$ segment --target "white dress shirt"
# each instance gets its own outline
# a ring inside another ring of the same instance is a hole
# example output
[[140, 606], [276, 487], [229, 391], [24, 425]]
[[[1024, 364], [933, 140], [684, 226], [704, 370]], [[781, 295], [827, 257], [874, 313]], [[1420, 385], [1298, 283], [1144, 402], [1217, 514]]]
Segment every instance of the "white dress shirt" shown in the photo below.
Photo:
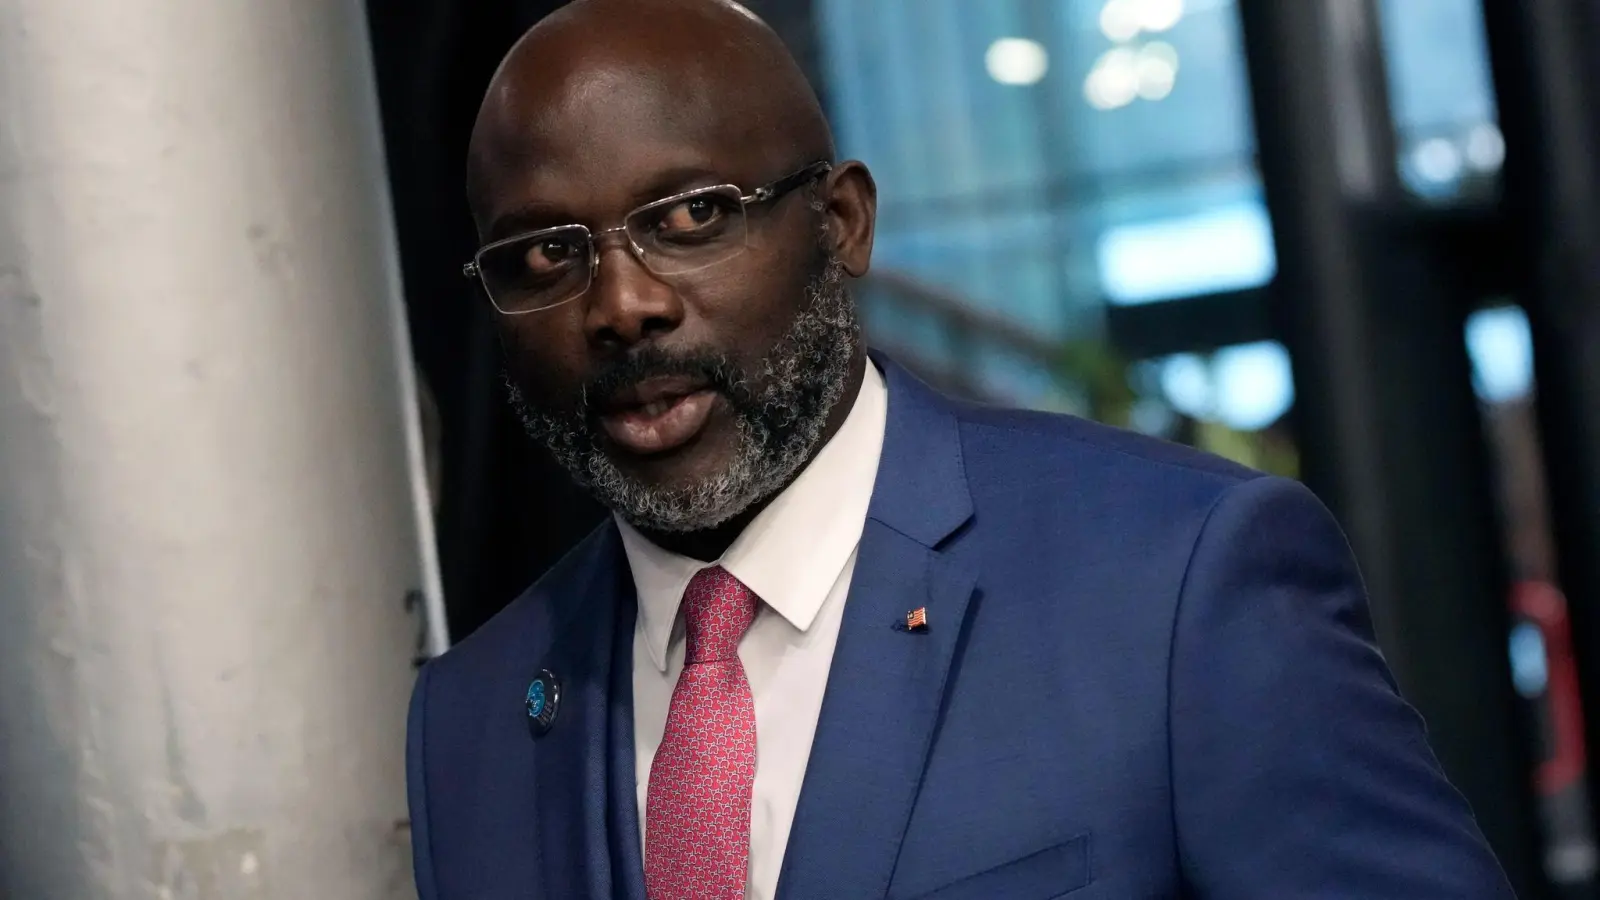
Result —
[[[881, 374], [869, 363], [857, 398], [843, 425], [795, 481], [757, 515], [717, 562], [764, 601], [738, 650], [753, 694], [757, 737], [747, 892], [747, 900], [770, 900], [774, 895], [815, 732], [859, 544], [877, 472], [887, 419], [887, 390]], [[710, 564], [665, 551], [619, 520], [619, 526], [640, 602], [633, 651], [633, 674], [637, 801], [643, 836], [650, 768], [664, 731], [673, 689], [685, 662], [684, 629], [678, 615], [681, 598], [694, 573]]]

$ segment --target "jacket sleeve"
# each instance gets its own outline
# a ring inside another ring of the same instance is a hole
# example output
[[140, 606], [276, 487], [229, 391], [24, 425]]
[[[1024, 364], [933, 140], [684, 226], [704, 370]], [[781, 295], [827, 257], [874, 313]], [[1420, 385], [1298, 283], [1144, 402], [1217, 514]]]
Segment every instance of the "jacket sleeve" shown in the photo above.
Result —
[[1448, 783], [1426, 741], [1423, 722], [1400, 696], [1375, 644], [1363, 587], [1348, 545], [1330, 514], [1302, 485], [1285, 479], [1259, 478], [1231, 487], [1212, 508], [1193, 549], [1179, 602], [1172, 647], [1169, 721], [1175, 818], [1182, 871], [1195, 897], [1215, 900], [1334, 898], [1404, 898], [1408, 900], [1515, 900], [1464, 799]]
[[424, 757], [427, 692], [430, 667], [425, 666], [420, 672], [412, 694], [408, 718], [406, 746], [407, 792], [413, 853], [413, 868], [419, 900], [439, 900], [433, 872], [427, 803], [426, 767]]

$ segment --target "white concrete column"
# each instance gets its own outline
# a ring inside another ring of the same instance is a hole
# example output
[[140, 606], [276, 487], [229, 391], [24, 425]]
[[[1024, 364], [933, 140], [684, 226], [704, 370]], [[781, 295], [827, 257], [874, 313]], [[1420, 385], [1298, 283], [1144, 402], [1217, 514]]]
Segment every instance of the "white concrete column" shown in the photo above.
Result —
[[[422, 477], [421, 449], [363, 11], [358, 0], [120, 0], [114, 3], [0, 0], [0, 896], [22, 900], [388, 900], [411, 894], [403, 781], [404, 714], [423, 619], [404, 605], [409, 590], [440, 600]], [[442, 619], [427, 640], [442, 647]]]

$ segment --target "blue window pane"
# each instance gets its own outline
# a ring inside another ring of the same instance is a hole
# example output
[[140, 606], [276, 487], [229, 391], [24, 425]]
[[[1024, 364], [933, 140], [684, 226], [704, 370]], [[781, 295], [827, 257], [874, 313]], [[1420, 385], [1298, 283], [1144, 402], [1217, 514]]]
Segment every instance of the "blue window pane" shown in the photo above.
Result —
[[1536, 625], [1525, 622], [1514, 626], [1510, 640], [1510, 653], [1514, 684], [1519, 694], [1530, 700], [1539, 698], [1546, 691], [1549, 682], [1548, 661], [1543, 636]]
[[1270, 279], [1277, 265], [1269, 220], [1264, 205], [1258, 201], [1215, 206], [1192, 214], [1111, 227], [1102, 233], [1098, 247], [1100, 272], [1110, 303], [1135, 304], [1260, 284]]
[[[1105, 302], [1133, 303], [1264, 284], [1275, 272], [1270, 226], [1253, 162], [1254, 142], [1237, 10], [1228, 0], [817, 0], [817, 23], [841, 153], [866, 160], [881, 186], [877, 266], [908, 273], [1047, 339], [1091, 337], [1100, 329]], [[969, 362], [998, 393], [1022, 399], [1054, 376], [1053, 362], [992, 350]]]
[[1391, 106], [1397, 125], [1402, 132], [1439, 132], [1496, 120], [1486, 41], [1479, 0], [1382, 0], [1380, 11], [1391, 89]]
[[1477, 311], [1468, 318], [1465, 331], [1465, 337], [1472, 364], [1474, 386], [1479, 398], [1487, 402], [1500, 403], [1525, 398], [1532, 393], [1534, 381], [1532, 337], [1526, 315], [1520, 307], [1506, 306]]
[[1479, 0], [1381, 0], [1380, 9], [1390, 87], [1390, 101], [1398, 139], [1400, 173], [1406, 186], [1420, 196], [1438, 201], [1485, 197], [1493, 188], [1505, 154], [1504, 140], [1498, 129], [1492, 79]]

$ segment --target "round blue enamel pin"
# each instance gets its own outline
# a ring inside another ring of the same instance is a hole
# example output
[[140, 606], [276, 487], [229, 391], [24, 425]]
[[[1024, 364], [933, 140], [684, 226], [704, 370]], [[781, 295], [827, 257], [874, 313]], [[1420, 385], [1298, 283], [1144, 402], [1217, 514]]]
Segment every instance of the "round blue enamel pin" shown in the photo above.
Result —
[[525, 702], [530, 732], [534, 738], [542, 737], [550, 731], [558, 713], [560, 698], [560, 685], [554, 674], [546, 670], [541, 670], [528, 686]]

